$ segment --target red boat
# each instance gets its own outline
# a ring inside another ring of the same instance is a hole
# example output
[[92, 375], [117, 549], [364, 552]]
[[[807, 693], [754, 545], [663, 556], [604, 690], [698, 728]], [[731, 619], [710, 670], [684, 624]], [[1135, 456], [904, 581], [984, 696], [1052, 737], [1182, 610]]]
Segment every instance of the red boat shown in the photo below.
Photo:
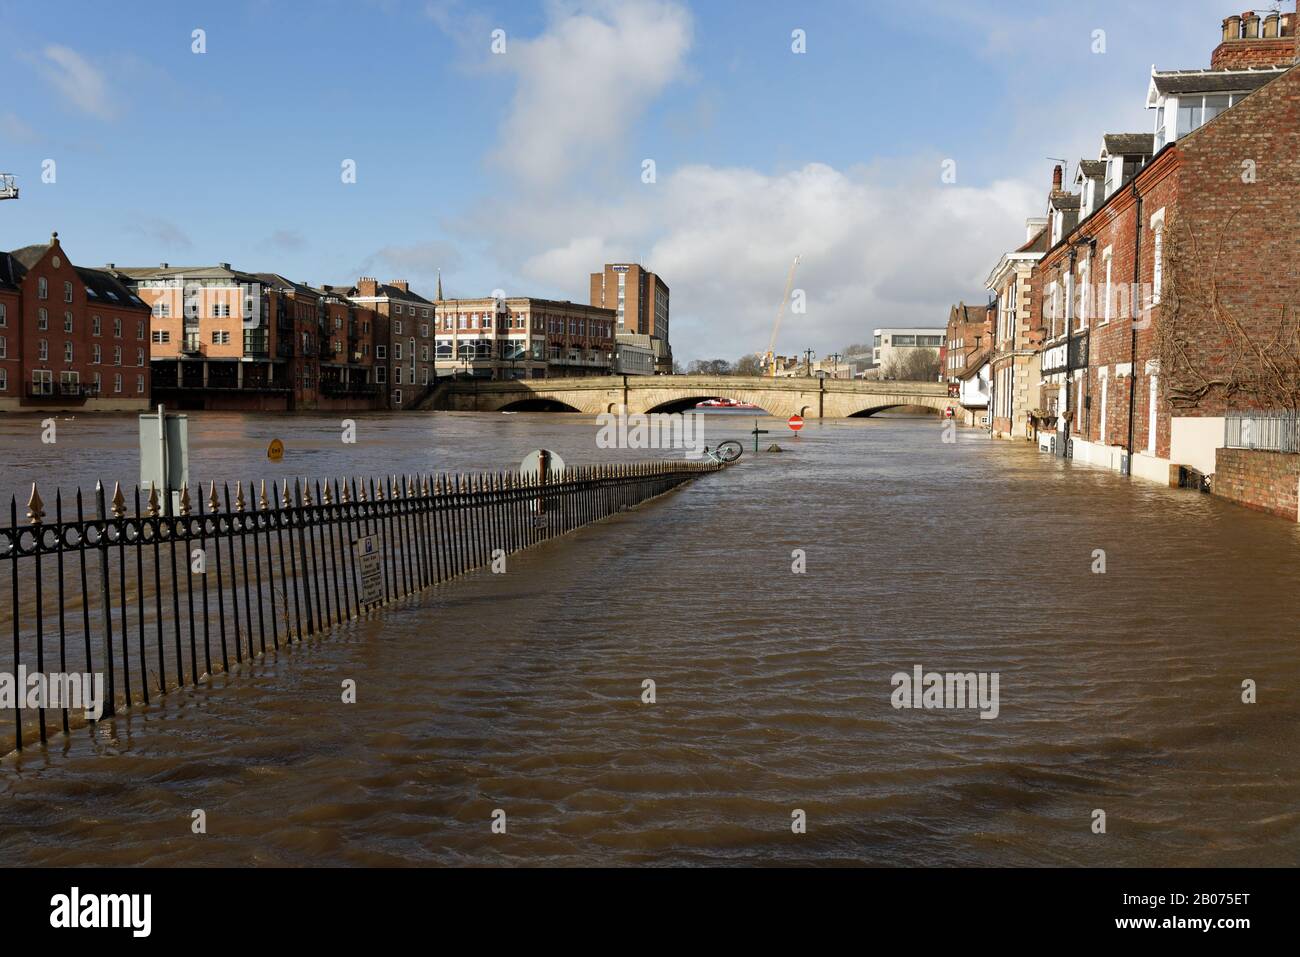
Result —
[[697, 404], [696, 408], [734, 409], [740, 410], [757, 410], [760, 408], [752, 404], [726, 398], [715, 398], [702, 401]]

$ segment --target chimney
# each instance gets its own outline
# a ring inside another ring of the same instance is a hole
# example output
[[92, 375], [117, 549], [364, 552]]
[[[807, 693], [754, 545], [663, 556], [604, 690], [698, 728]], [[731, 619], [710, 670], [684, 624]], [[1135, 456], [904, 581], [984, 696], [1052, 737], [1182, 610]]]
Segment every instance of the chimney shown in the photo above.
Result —
[[409, 293], [409, 282], [406, 280], [390, 280], [388, 284], [400, 290], [404, 293]]
[[1063, 186], [1063, 170], [1062, 166], [1058, 164], [1054, 168], [1052, 184], [1052, 188], [1054, 193], [1061, 191]]
[[227, 262], [219, 262], [219, 267], [228, 271], [231, 271], [231, 264]]
[[1210, 65], [1211, 70], [1239, 70], [1251, 68], [1289, 67], [1300, 59], [1300, 49], [1296, 42], [1294, 13], [1270, 12], [1263, 19], [1253, 11], [1246, 11], [1238, 15], [1231, 16], [1222, 21], [1222, 40], [1212, 53]]
[[1026, 220], [1026, 242], [1032, 241], [1037, 234], [1047, 226], [1047, 219], [1044, 217], [1034, 217]]
[[378, 290], [378, 284], [376, 279], [369, 277], [363, 277], [358, 279], [357, 286], [359, 296], [364, 297], [376, 297]]
[[160, 268], [165, 269], [169, 268], [169, 264], [167, 262], [163, 262], [161, 263], [160, 264]]

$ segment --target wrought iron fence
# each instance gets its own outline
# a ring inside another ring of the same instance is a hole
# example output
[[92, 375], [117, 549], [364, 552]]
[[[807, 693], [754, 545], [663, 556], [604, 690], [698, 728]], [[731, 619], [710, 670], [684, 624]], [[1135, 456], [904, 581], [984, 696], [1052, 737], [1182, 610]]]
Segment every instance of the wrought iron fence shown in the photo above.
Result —
[[1253, 449], [1291, 453], [1300, 453], [1300, 416], [1294, 413], [1242, 413], [1225, 416], [1225, 447]]
[[[99, 484], [88, 502], [79, 489], [68, 501], [56, 491], [52, 516], [34, 485], [21, 523], [17, 498], [11, 497], [10, 526], [0, 528], [0, 577], [9, 594], [8, 608], [0, 608], [0, 627], [11, 632], [13, 676], [34, 664], [39, 675], [56, 659], [61, 675], [72, 665], [84, 674], [105, 674], [104, 716], [217, 673], [266, 652], [354, 619], [378, 607], [653, 498], [722, 465], [662, 461], [572, 468], [548, 478], [505, 472], [314, 482], [238, 484], [181, 492], [173, 509], [151, 488], [143, 498], [138, 486], [129, 500], [118, 485], [111, 495]], [[14, 747], [23, 747], [25, 724], [47, 741], [47, 710], [20, 696], [14, 706]], [[57, 728], [69, 733], [69, 708], [64, 704]]]

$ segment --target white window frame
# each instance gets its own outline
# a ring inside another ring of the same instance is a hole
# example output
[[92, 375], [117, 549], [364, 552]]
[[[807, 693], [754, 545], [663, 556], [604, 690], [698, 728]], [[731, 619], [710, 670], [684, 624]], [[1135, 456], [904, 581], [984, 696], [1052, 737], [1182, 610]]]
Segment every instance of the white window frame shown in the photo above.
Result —
[[1151, 216], [1150, 225], [1153, 234], [1152, 238], [1153, 260], [1151, 305], [1159, 305], [1162, 299], [1162, 289], [1164, 274], [1164, 228], [1167, 209], [1163, 207]]

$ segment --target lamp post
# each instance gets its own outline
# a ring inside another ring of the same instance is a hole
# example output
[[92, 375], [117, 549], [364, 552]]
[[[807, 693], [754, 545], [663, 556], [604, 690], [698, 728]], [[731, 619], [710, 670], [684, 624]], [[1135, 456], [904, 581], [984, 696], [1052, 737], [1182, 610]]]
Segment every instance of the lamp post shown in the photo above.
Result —
[[815, 352], [810, 349], [804, 349], [806, 374], [811, 377], [812, 373], [811, 366], [811, 359], [815, 356]]

